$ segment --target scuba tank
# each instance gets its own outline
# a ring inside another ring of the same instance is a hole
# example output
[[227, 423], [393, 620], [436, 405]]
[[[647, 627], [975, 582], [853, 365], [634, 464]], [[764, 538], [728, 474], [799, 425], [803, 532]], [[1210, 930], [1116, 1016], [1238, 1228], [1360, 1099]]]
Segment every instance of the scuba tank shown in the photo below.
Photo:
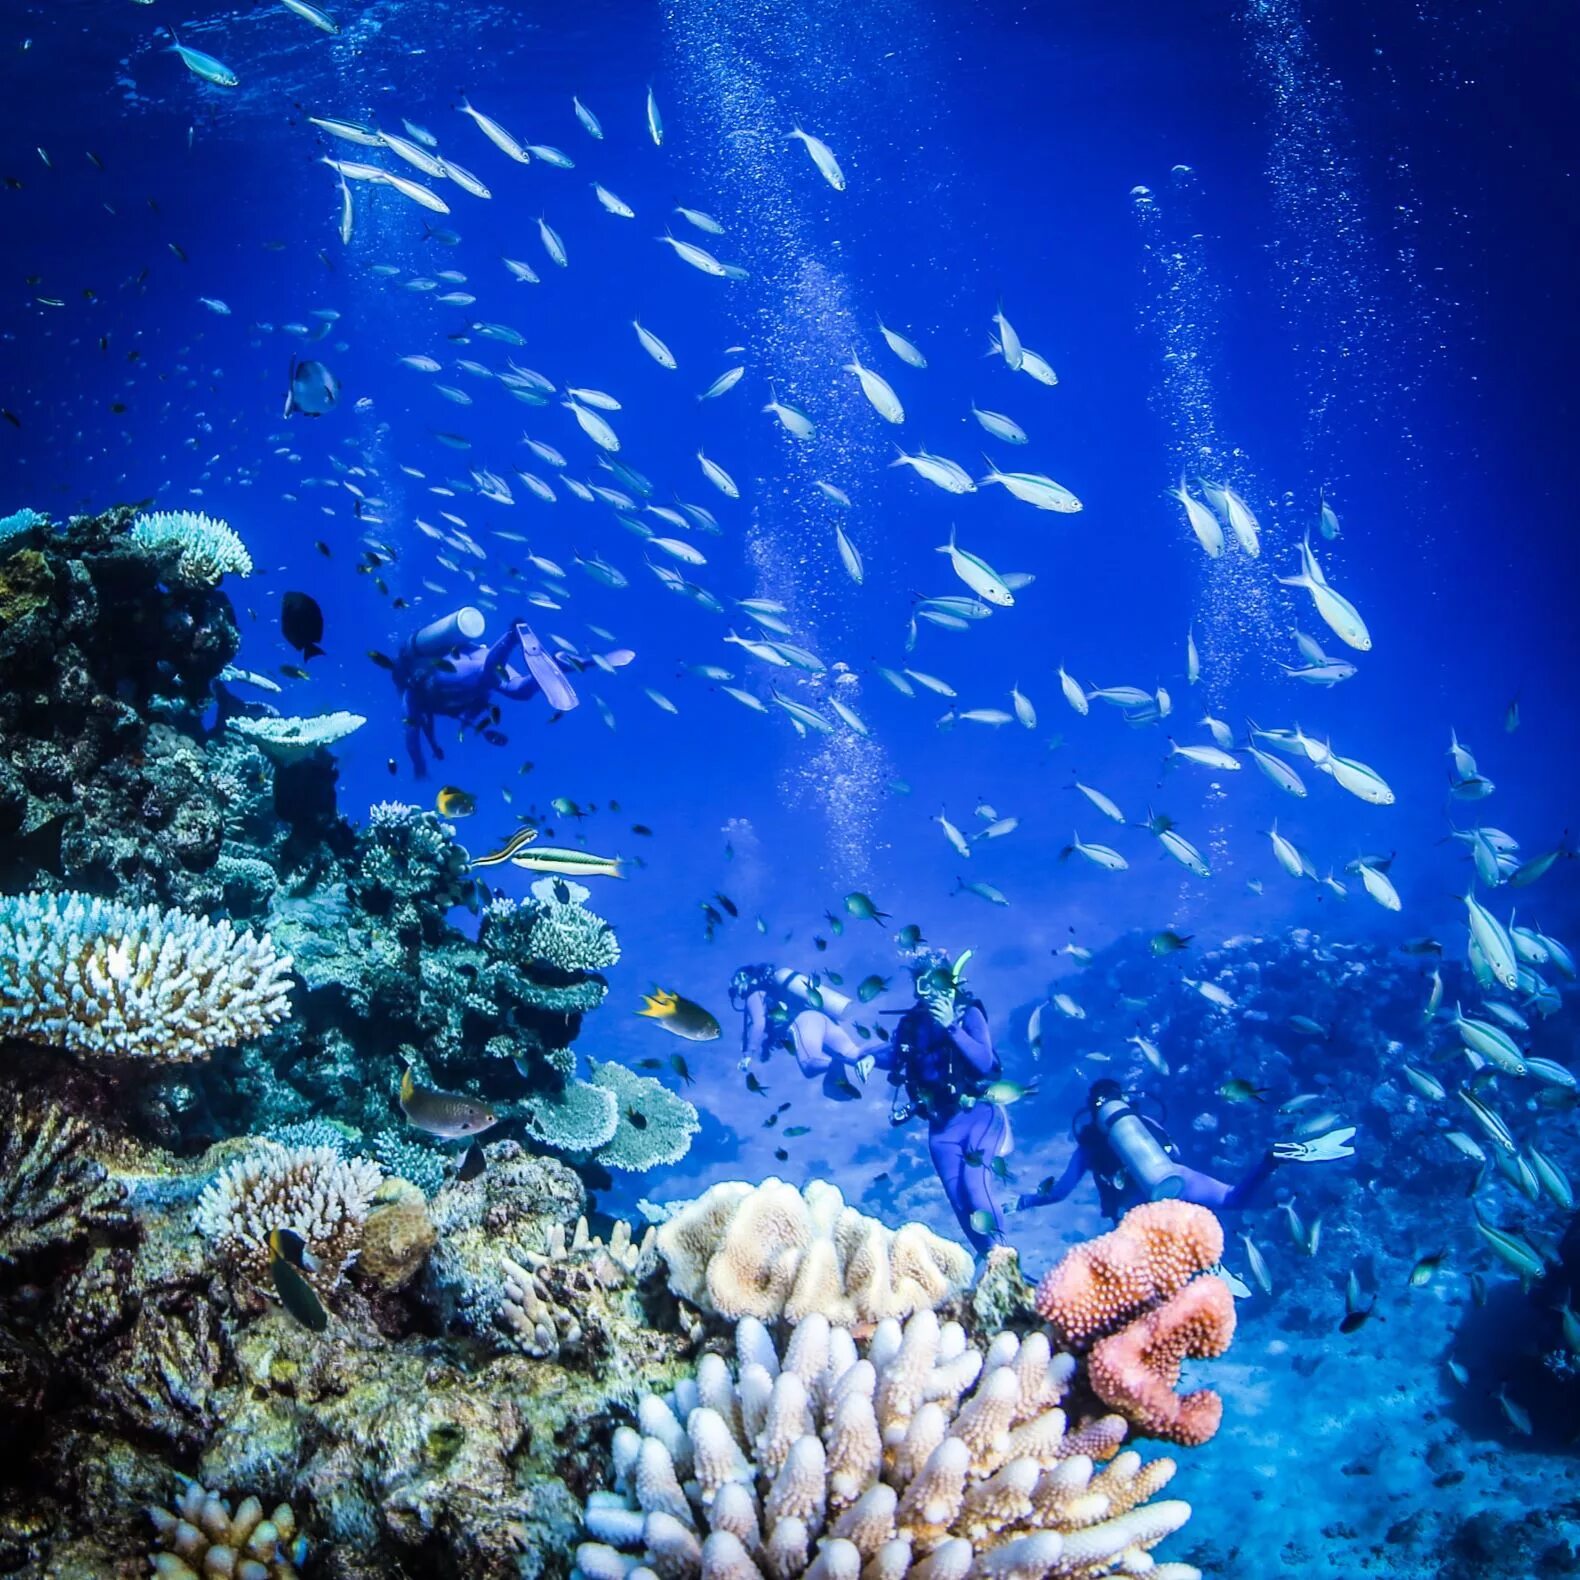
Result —
[[456, 647], [480, 638], [485, 628], [485, 619], [481, 611], [471, 606], [465, 606], [450, 615], [434, 621], [417, 632], [409, 639], [407, 646], [414, 655], [427, 658], [442, 657]]
[[1110, 1148], [1132, 1180], [1154, 1201], [1179, 1197], [1184, 1187], [1183, 1171], [1164, 1149], [1151, 1129], [1122, 1097], [1102, 1103], [1092, 1117], [1105, 1137]]

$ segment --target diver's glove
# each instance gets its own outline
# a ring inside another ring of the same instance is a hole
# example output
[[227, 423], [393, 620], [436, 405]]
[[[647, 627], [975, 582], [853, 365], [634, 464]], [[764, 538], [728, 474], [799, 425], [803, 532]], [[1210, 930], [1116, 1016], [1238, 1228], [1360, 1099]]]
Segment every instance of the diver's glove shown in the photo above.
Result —
[[1272, 1149], [1273, 1156], [1280, 1162], [1293, 1162], [1310, 1163], [1333, 1160], [1354, 1155], [1354, 1149], [1347, 1144], [1356, 1132], [1356, 1127], [1345, 1127], [1305, 1141], [1283, 1141], [1275, 1143]]
[[953, 1025], [955, 1017], [955, 995], [950, 991], [942, 991], [934, 990], [923, 995], [923, 1000], [932, 1019], [942, 1027], [947, 1028]]
[[868, 1054], [854, 1062], [853, 1068], [860, 1081], [865, 1084], [875, 1067], [875, 1056]]

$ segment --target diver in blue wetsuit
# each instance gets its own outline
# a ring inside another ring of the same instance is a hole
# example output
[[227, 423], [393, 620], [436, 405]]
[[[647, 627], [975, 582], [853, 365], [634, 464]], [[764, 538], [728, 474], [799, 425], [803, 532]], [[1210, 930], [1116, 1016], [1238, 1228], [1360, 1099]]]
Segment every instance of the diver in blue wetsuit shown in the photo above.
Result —
[[1001, 1070], [982, 1003], [963, 990], [962, 973], [969, 951], [952, 967], [943, 954], [919, 956], [912, 966], [917, 1001], [901, 1017], [891, 1039], [888, 1062], [894, 1091], [890, 1122], [900, 1124], [919, 1114], [928, 1120], [930, 1156], [953, 1211], [973, 1248], [981, 1255], [1004, 1238], [1003, 1217], [992, 1191], [992, 1164], [1010, 1149], [1011, 1139], [1006, 1109], [985, 1097]]
[[1353, 1126], [1306, 1141], [1278, 1142], [1233, 1186], [1183, 1164], [1173, 1140], [1160, 1122], [1135, 1110], [1117, 1081], [1103, 1078], [1090, 1087], [1087, 1105], [1071, 1125], [1077, 1147], [1060, 1179], [1044, 1192], [1020, 1195], [1015, 1205], [1018, 1211], [1065, 1201], [1088, 1172], [1094, 1177], [1103, 1214], [1116, 1222], [1128, 1209], [1146, 1201], [1177, 1198], [1218, 1210], [1245, 1206], [1280, 1164], [1291, 1162], [1320, 1162], [1354, 1154], [1347, 1144], [1355, 1132]]
[[[517, 621], [491, 645], [481, 641], [485, 620], [478, 609], [467, 607], [430, 624], [406, 640], [392, 666], [392, 678], [404, 695], [407, 751], [418, 778], [427, 775], [423, 744], [440, 760], [444, 755], [434, 735], [439, 717], [455, 719], [493, 744], [503, 744], [504, 736], [497, 730], [497, 700], [526, 701], [541, 693], [551, 708], [564, 713], [578, 706], [578, 698], [561, 665], [525, 623]], [[607, 666], [630, 662], [630, 650], [619, 650], [602, 660]], [[561, 654], [560, 659], [584, 667], [573, 655]]]

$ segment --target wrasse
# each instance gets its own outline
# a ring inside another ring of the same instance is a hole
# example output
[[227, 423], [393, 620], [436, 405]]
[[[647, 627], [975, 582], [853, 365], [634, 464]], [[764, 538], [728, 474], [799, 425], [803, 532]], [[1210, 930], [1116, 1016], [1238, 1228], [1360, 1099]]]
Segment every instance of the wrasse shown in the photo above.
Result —
[[522, 849], [538, 837], [539, 829], [530, 825], [522, 828], [512, 835], [500, 849], [472, 860], [469, 865], [474, 868], [499, 865], [514, 858]]

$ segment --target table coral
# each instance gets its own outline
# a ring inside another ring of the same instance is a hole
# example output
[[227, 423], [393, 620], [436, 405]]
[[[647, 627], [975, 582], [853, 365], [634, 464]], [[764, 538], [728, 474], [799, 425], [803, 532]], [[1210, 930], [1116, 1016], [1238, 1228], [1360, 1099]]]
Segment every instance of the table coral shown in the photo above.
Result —
[[660, 1228], [658, 1246], [668, 1266], [670, 1289], [702, 1308], [729, 1317], [800, 1320], [815, 1313], [843, 1325], [905, 1316], [922, 1309], [933, 1309], [966, 1287], [974, 1264], [969, 1251], [913, 1222], [894, 1231], [846, 1206], [839, 1190], [824, 1181], [812, 1181], [803, 1192], [775, 1177], [756, 1185], [724, 1181], [673, 1214]]
[[0, 898], [0, 1029], [15, 1037], [98, 1059], [145, 1061], [152, 1064], [190, 1062], [264, 1032], [289, 1014], [290, 958], [276, 953], [268, 936], [236, 931], [228, 921], [213, 923], [171, 908], [133, 907], [85, 895], [30, 895]]
[[234, 717], [227, 721], [230, 728], [254, 744], [277, 764], [286, 765], [300, 761], [318, 751], [336, 743], [358, 730], [367, 722], [365, 716], [341, 710], [303, 717]]
[[1191, 1507], [1181, 1500], [1152, 1501], [1174, 1475], [1174, 1461], [1124, 1453], [1100, 1471], [1059, 1408], [1078, 1363], [1052, 1351], [1045, 1335], [998, 1334], [984, 1353], [969, 1344], [963, 1328], [922, 1310], [904, 1324], [885, 1318], [862, 1354], [850, 1334], [815, 1316], [800, 1324], [781, 1356], [764, 1324], [748, 1316], [735, 1329], [735, 1366], [710, 1353], [668, 1399], [648, 1392], [637, 1402], [636, 1426], [617, 1429], [612, 1446], [613, 1490], [589, 1497], [576, 1565], [583, 1580], [622, 1580], [639, 1563], [670, 1580], [792, 1580], [804, 1573], [822, 1580], [901, 1580], [912, 1573], [930, 1580], [1030, 1580], [1146, 1572], [1158, 1580], [1185, 1580], [1198, 1572], [1185, 1564], [1154, 1564], [1150, 1550], [1188, 1521]]

